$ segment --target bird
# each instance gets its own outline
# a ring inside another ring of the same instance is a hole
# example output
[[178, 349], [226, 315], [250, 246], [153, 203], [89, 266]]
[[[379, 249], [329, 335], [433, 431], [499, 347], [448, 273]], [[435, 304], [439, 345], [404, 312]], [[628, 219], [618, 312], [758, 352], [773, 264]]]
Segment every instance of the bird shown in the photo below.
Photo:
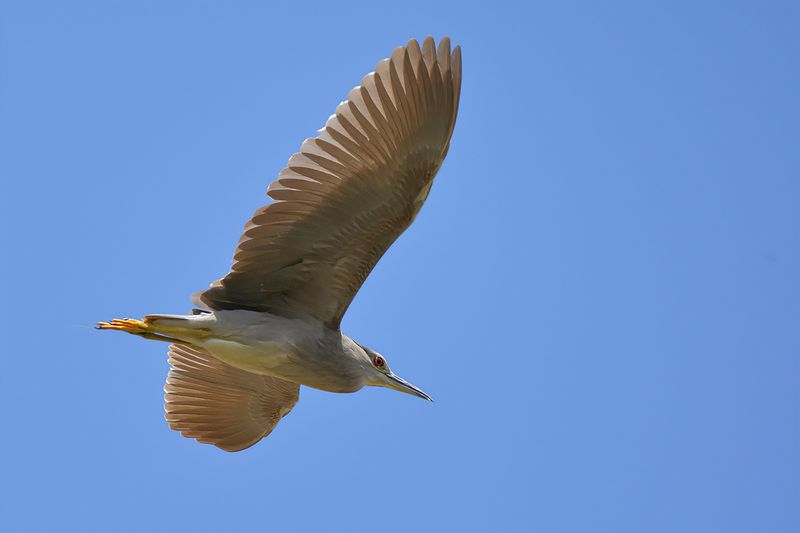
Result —
[[448, 151], [457, 116], [461, 85], [461, 47], [452, 48], [448, 36], [437, 43], [429, 36], [420, 44], [414, 38], [383, 60], [350, 91], [315, 137], [306, 139], [266, 190], [272, 201], [256, 210], [243, 229], [229, 273], [192, 297], [194, 308], [189, 315], [156, 314], [97, 323], [97, 329], [121, 331], [147, 339], [168, 342], [169, 371], [164, 389], [165, 417], [170, 427], [187, 437], [232, 453], [245, 449], [265, 438], [297, 403], [300, 385], [337, 393], [352, 393], [366, 386], [386, 387], [432, 401], [430, 396], [393, 372], [384, 356], [341, 332], [342, 317], [371, 271], [393, 242], [411, 225], [429, 194], [434, 179]]

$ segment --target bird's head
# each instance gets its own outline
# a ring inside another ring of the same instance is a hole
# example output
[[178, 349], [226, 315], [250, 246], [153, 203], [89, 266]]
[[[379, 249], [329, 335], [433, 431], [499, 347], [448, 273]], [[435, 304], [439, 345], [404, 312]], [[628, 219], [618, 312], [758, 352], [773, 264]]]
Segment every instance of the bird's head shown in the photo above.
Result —
[[396, 390], [422, 398], [432, 402], [432, 398], [420, 389], [393, 373], [384, 356], [373, 350], [358, 344], [363, 350], [368, 360], [367, 369], [367, 384], [373, 386], [380, 386]]

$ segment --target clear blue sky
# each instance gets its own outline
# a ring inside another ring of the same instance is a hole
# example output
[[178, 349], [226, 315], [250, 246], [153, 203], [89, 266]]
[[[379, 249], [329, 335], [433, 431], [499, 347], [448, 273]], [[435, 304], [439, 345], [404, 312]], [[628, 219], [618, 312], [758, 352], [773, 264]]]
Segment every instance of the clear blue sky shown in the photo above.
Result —
[[[7, 531], [494, 531], [683, 533], [800, 531], [800, 11], [797, 2], [557, 2], [530, 4], [406, 1], [387, 7], [374, 2], [4, 2], [0, 13], [3, 335], [0, 529]], [[421, 215], [372, 273], [342, 324], [346, 333], [386, 354], [395, 370], [434, 396], [434, 405], [382, 388], [341, 396], [303, 388], [299, 405], [266, 441], [233, 455], [178, 436], [162, 419], [166, 345], [90, 329], [97, 319], [189, 310], [188, 295], [226, 272], [239, 231], [288, 157], [320, 126], [351, 87], [394, 47], [427, 35], [449, 35], [464, 48], [464, 78], [460, 114], [449, 156]]]

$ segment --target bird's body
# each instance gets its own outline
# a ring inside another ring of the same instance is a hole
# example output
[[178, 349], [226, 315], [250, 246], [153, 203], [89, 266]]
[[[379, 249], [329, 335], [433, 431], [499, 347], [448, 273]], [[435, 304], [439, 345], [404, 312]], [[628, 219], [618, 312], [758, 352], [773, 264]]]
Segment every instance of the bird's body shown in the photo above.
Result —
[[341, 393], [354, 392], [366, 386], [364, 366], [372, 366], [364, 349], [339, 330], [329, 328], [317, 320], [287, 318], [268, 313], [245, 310], [222, 310], [186, 316], [176, 315], [151, 315], [145, 318], [148, 329], [206, 350], [217, 359], [233, 367], [253, 373], [267, 375], [326, 391]]
[[316, 137], [305, 141], [266, 192], [275, 201], [257, 210], [246, 226], [237, 247], [231, 272], [192, 299], [199, 309], [192, 315], [148, 315], [141, 320], [121, 319], [98, 323], [99, 329], [119, 330], [150, 339], [171, 342], [168, 360], [171, 366], [165, 389], [165, 412], [171, 427], [188, 436], [231, 452], [244, 449], [267, 435], [297, 402], [300, 384], [330, 392], [354, 392], [368, 385], [386, 387], [431, 400], [425, 393], [393, 373], [382, 356], [340, 332], [341, 319], [358, 290], [382, 255], [417, 216], [449, 148], [457, 112], [461, 79], [460, 47], [450, 50], [449, 38], [442, 39], [437, 47], [429, 36], [421, 47], [414, 39], [377, 65], [337, 108]]

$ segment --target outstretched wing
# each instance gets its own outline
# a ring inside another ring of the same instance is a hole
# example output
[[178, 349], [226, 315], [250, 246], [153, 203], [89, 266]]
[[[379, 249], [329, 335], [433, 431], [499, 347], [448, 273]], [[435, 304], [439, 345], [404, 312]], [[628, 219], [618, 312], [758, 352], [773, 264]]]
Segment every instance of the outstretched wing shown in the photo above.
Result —
[[195, 302], [213, 309], [248, 309], [293, 317], [312, 316], [335, 328], [362, 284], [384, 252], [411, 223], [428, 195], [433, 179], [447, 153], [456, 118], [461, 81], [461, 59], [459, 46], [451, 52], [449, 38], [442, 39], [437, 50], [432, 38], [426, 38], [421, 49], [415, 39], [394, 51], [390, 59], [381, 61], [342, 102], [315, 138], [306, 140], [268, 189], [268, 195], [276, 201], [257, 210], [245, 228], [235, 253], [232, 272], [195, 297]]
[[169, 347], [169, 362], [171, 366], [165, 386], [165, 416], [171, 428], [181, 432], [183, 436], [196, 439], [202, 443], [212, 444], [226, 451], [239, 451], [251, 446], [269, 434], [281, 419], [294, 407], [299, 397], [299, 385], [285, 380], [246, 372], [223, 363], [204, 350], [193, 346], [173, 344]]

